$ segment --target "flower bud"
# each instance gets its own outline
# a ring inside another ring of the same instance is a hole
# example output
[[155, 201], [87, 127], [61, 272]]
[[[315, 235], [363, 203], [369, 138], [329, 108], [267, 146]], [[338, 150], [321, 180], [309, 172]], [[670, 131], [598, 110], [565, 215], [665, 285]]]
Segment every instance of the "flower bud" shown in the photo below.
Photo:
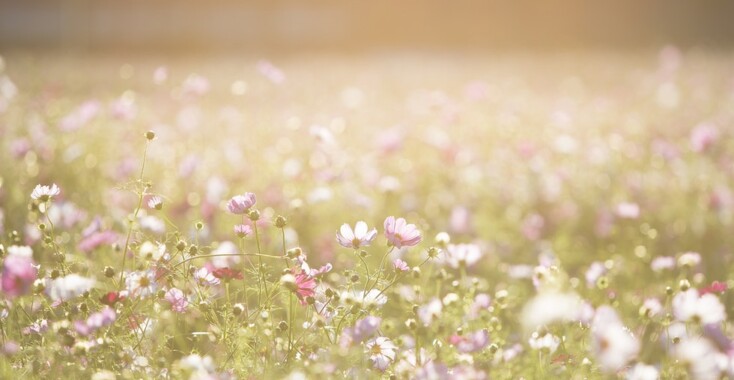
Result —
[[284, 216], [280, 215], [278, 215], [277, 217], [276, 215], [274, 222], [276, 227], [279, 228], [284, 228], [287, 224], [287, 220]]

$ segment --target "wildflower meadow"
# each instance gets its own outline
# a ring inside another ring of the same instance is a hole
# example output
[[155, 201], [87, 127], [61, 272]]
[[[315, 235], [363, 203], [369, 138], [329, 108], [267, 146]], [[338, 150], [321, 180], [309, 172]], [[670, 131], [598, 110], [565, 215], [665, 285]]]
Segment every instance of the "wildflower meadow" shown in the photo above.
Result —
[[450, 55], [283, 56], [235, 58], [142, 57], [3, 55], [0, 67], [0, 378], [157, 379], [717, 379], [734, 377], [733, 279], [734, 257], [734, 57], [727, 53], [665, 46], [620, 54], [597, 52], [477, 54], [459, 60]]

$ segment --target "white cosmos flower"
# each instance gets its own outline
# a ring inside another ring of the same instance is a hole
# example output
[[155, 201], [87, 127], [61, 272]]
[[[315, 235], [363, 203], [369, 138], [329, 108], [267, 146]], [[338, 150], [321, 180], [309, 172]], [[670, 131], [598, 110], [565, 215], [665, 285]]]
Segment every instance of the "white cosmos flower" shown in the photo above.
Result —
[[626, 376], [626, 380], [658, 380], [660, 375], [659, 370], [655, 366], [649, 365], [642, 363], [637, 363], [634, 367], [627, 372]]
[[690, 289], [686, 291], [678, 293], [673, 299], [672, 303], [673, 307], [673, 312], [675, 316], [679, 321], [686, 322], [691, 321], [706, 324], [719, 323], [726, 319], [726, 312], [724, 307], [716, 296], [712, 294], [706, 294], [701, 297], [696, 289]]
[[640, 345], [638, 341], [634, 336], [622, 323], [619, 319], [614, 309], [608, 306], [602, 306], [598, 308], [591, 327], [592, 339], [592, 347], [598, 363], [603, 372], [613, 373], [618, 371], [624, 367], [627, 363], [636, 357], [640, 349]]
[[387, 295], [376, 289], [372, 289], [367, 292], [363, 291], [345, 291], [341, 293], [340, 299], [344, 302], [351, 300], [357, 303], [361, 304], [366, 307], [373, 306], [380, 306], [384, 305], [387, 301]]
[[672, 352], [672, 356], [686, 366], [691, 378], [698, 380], [719, 380], [721, 373], [721, 369], [719, 363], [719, 352], [707, 339], [696, 337], [681, 340], [678, 344], [673, 346]]
[[377, 235], [377, 230], [374, 228], [370, 231], [366, 222], [362, 221], [358, 221], [353, 229], [346, 223], [341, 226], [340, 230], [336, 233], [337, 242], [344, 247], [347, 248], [359, 249], [361, 247], [367, 246], [374, 240]]
[[378, 337], [368, 341], [365, 345], [365, 350], [373, 364], [377, 368], [383, 371], [395, 360], [397, 351], [397, 346], [389, 339], [385, 337]]
[[541, 326], [548, 325], [557, 322], [566, 322], [575, 320], [581, 315], [582, 302], [581, 298], [575, 294], [569, 293], [544, 292], [539, 294], [531, 300], [525, 305], [521, 314], [521, 321], [525, 331], [532, 331]]
[[449, 244], [441, 253], [437, 258], [438, 262], [453, 268], [459, 268], [462, 266], [469, 267], [477, 263], [483, 256], [481, 249], [477, 244]]
[[27, 246], [20, 246], [15, 245], [7, 247], [7, 251], [8, 255], [19, 256], [23, 257], [32, 258], [33, 252], [31, 247]]
[[220, 284], [221, 280], [215, 277], [212, 272], [209, 271], [206, 267], [202, 267], [195, 271], [194, 277], [199, 284], [202, 285], [212, 286]]
[[434, 319], [436, 319], [441, 315], [443, 306], [442, 302], [438, 298], [434, 298], [428, 303], [423, 305], [418, 308], [417, 314], [419, 318], [423, 323], [426, 326], [430, 325]]
[[95, 285], [95, 279], [87, 278], [75, 274], [71, 274], [64, 277], [57, 278], [51, 281], [46, 289], [46, 294], [54, 301], [67, 301], [77, 297], [90, 290]]
[[139, 248], [139, 253], [140, 257], [151, 260], [157, 261], [163, 257], [166, 252], [166, 248], [165, 244], [159, 243], [153, 243], [149, 241], [145, 241]]
[[38, 184], [34, 189], [31, 194], [31, 198], [35, 200], [39, 200], [45, 202], [60, 194], [60, 189], [55, 183], [50, 186], [46, 185], [42, 185]]
[[216, 371], [216, 367], [212, 358], [208, 355], [203, 357], [197, 354], [191, 354], [180, 359], [178, 364], [181, 369], [191, 371], [191, 378], [202, 378], [200, 376], [214, 374]]
[[550, 353], [554, 353], [559, 346], [561, 341], [560, 338], [552, 334], [546, 333], [541, 336], [538, 332], [533, 332], [530, 337], [529, 342], [530, 347], [536, 350], [546, 350]]
[[155, 271], [151, 270], [140, 272], [130, 272], [125, 278], [126, 289], [132, 297], [138, 297], [143, 298], [155, 294], [157, 287], [155, 276]]

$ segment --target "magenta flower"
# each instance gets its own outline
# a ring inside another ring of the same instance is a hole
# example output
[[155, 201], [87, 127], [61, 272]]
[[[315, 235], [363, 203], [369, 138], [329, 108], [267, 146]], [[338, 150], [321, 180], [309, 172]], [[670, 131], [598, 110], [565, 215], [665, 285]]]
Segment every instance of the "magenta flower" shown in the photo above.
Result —
[[17, 255], [10, 255], [4, 259], [1, 283], [2, 291], [7, 295], [11, 297], [17, 297], [28, 293], [37, 277], [38, 270], [34, 265], [34, 261], [29, 257]]
[[420, 232], [414, 224], [408, 224], [404, 218], [395, 219], [394, 215], [386, 218], [384, 223], [385, 233], [389, 244], [397, 248], [401, 248], [404, 246], [416, 246], [422, 239]]
[[307, 305], [306, 298], [314, 296], [315, 292], [316, 285], [316, 280], [312, 277], [302, 271], [298, 273], [294, 273], [295, 281], [295, 292], [299, 300], [302, 305]]
[[360, 247], [367, 246], [374, 240], [377, 234], [377, 230], [373, 228], [374, 229], [368, 231], [368, 225], [363, 221], [358, 221], [355, 226], [354, 231], [347, 223], [343, 224], [338, 232], [337, 231], [336, 237], [339, 244], [346, 248], [350, 248], [359, 249]]
[[248, 192], [242, 195], [237, 195], [231, 198], [228, 202], [227, 207], [230, 212], [234, 214], [246, 214], [249, 210], [256, 202], [256, 196], [252, 193]]
[[185, 312], [187, 308], [189, 303], [184, 293], [179, 289], [175, 288], [171, 288], [166, 292], [165, 296], [165, 300], [169, 302], [173, 311], [180, 313]]

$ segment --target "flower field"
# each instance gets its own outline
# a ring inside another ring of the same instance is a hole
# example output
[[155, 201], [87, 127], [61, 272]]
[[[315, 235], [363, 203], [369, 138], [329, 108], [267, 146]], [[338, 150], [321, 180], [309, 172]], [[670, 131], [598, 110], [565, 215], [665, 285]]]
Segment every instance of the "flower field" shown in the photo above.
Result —
[[9, 54], [0, 59], [0, 378], [161, 379], [377, 378], [394, 379], [714, 379], [734, 377], [734, 331], [731, 326], [734, 244], [734, 55], [713, 51], [666, 48], [624, 53], [500, 53], [475, 56], [390, 54], [199, 59]]

